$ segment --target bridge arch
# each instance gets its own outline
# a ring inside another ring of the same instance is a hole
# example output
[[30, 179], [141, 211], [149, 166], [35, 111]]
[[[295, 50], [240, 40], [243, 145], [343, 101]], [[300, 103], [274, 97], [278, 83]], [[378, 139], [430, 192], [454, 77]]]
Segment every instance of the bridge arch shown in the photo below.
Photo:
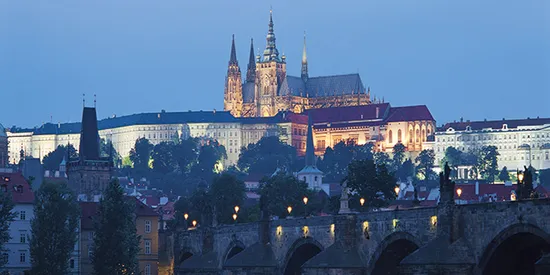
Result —
[[550, 252], [550, 234], [534, 225], [525, 223], [519, 223], [510, 226], [498, 233], [487, 245], [476, 268], [475, 274], [481, 275], [490, 274], [534, 274], [535, 262], [541, 257], [543, 252]]
[[182, 263], [197, 253], [190, 248], [183, 248], [178, 255], [179, 256], [175, 259], [177, 260], [176, 265], [177, 266], [181, 265]]
[[406, 232], [399, 231], [391, 234], [386, 237], [380, 242], [372, 256], [368, 265], [368, 274], [397, 274], [397, 267], [402, 260], [420, 247], [421, 243], [418, 239], [411, 234]]
[[290, 275], [301, 274], [301, 266], [310, 259], [325, 249], [323, 247], [319, 242], [314, 239], [310, 237], [306, 237], [298, 239], [294, 242], [288, 251], [285, 257], [285, 263], [283, 267], [283, 275]]
[[237, 254], [243, 251], [246, 247], [241, 241], [237, 240], [233, 240], [228, 246], [224, 254], [223, 263], [224, 265], [225, 263], [225, 262]]

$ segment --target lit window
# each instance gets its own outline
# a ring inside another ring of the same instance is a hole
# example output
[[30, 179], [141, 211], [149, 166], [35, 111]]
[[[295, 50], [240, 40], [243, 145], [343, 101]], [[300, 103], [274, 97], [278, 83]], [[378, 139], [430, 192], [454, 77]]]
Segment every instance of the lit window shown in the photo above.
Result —
[[150, 220], [146, 220], [145, 223], [145, 233], [150, 233], [151, 231], [151, 222]]
[[151, 240], [144, 240], [144, 248], [145, 254], [151, 254]]

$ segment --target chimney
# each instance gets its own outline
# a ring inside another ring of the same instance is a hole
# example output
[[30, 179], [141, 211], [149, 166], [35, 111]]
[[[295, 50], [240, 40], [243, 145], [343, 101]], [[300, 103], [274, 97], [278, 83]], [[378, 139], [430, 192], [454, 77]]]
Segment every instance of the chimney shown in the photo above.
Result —
[[379, 116], [379, 107], [376, 107], [376, 117], [378, 120]]
[[475, 195], [478, 196], [479, 194], [479, 183], [477, 180], [475, 183]]

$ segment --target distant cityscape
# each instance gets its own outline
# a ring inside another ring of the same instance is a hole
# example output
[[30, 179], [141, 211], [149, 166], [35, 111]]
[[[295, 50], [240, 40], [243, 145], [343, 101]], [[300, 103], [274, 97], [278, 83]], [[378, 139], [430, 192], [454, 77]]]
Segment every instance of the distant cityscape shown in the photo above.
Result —
[[[372, 207], [384, 212], [415, 207], [433, 207], [442, 201], [451, 204], [514, 201], [520, 196], [516, 182], [521, 182], [519, 170], [536, 175], [532, 193], [546, 199], [550, 194], [545, 187], [550, 164], [550, 118], [535, 118], [470, 121], [461, 118], [457, 121], [440, 123], [439, 128], [427, 105], [393, 106], [382, 98], [374, 97], [358, 75], [309, 76], [305, 35], [300, 76], [286, 75], [286, 56], [280, 55], [276, 45], [273, 19], [270, 13], [265, 51], [255, 56], [252, 40], [246, 74], [242, 75], [237, 58], [234, 37], [231, 44], [223, 98], [224, 110], [140, 113], [97, 120], [96, 106], [83, 106], [82, 121], [77, 123], [47, 123], [35, 128], [16, 127], [4, 128], [0, 123], [0, 180], [4, 181], [6, 190], [15, 190], [13, 198], [17, 215], [10, 225], [6, 270], [18, 275], [31, 268], [29, 241], [35, 194], [43, 182], [66, 183], [76, 195], [81, 209], [77, 241], [69, 261], [69, 274], [93, 274], [92, 259], [94, 244], [94, 228], [92, 220], [96, 216], [104, 192], [115, 178], [120, 183], [126, 197], [135, 208], [135, 227], [141, 239], [138, 265], [143, 274], [182, 274], [194, 268], [186, 260], [193, 255], [181, 254], [174, 256], [173, 231], [199, 228], [175, 206], [179, 200], [187, 200], [205, 185], [210, 187], [215, 175], [232, 172], [243, 184], [244, 200], [240, 206], [251, 217], [248, 222], [258, 222], [263, 214], [260, 204], [261, 189], [266, 180], [283, 174], [305, 184], [307, 189], [324, 204], [308, 210], [308, 197], [304, 197], [303, 205], [287, 205], [274, 220], [295, 215], [299, 208], [304, 217], [351, 213], [351, 207], [360, 212], [366, 199], [347, 189], [349, 164], [361, 154], [376, 162], [375, 173], [392, 175], [391, 200], [386, 192], [374, 192], [374, 197], [385, 202]], [[186, 173], [195, 173], [191, 164], [169, 163], [169, 172], [149, 173], [157, 163], [152, 154], [161, 146], [171, 146], [186, 140], [196, 140], [191, 151], [200, 153], [207, 146], [224, 151], [214, 165], [196, 172], [200, 177], [182, 177]], [[297, 159], [273, 158], [265, 167], [272, 169], [252, 171], [253, 162], [242, 170], [245, 154], [269, 139], [277, 140], [279, 148], [291, 148]], [[334, 154], [338, 147], [352, 147], [348, 163], [343, 168], [328, 162], [326, 154]], [[216, 216], [205, 218], [202, 212], [192, 217], [193, 222], [210, 226], [217, 224]], [[54, 169], [46, 169], [44, 159], [59, 151], [64, 150]], [[449, 177], [456, 181], [443, 199], [443, 185], [437, 186], [439, 171], [448, 178], [440, 181], [450, 185]], [[138, 142], [147, 143], [149, 152], [144, 161], [138, 159]], [[484, 156], [491, 164], [480, 164], [467, 160], [467, 155]], [[175, 181], [187, 188], [176, 191], [165, 175], [177, 174]], [[236, 205], [232, 222], [239, 223], [240, 207]], [[300, 263], [289, 260], [289, 266], [295, 264], [299, 270], [314, 255]], [[330, 199], [335, 199], [338, 210], [329, 210]], [[426, 223], [437, 228], [438, 216]], [[402, 168], [410, 162], [412, 173]], [[392, 166], [381, 172], [379, 166]], [[330, 224], [330, 232], [334, 235], [334, 224]], [[368, 224], [363, 229], [368, 237]], [[137, 171], [142, 166], [147, 172]], [[104, 151], [103, 144], [111, 146]], [[394, 217], [393, 228], [398, 227]], [[429, 161], [422, 160], [428, 154]]]

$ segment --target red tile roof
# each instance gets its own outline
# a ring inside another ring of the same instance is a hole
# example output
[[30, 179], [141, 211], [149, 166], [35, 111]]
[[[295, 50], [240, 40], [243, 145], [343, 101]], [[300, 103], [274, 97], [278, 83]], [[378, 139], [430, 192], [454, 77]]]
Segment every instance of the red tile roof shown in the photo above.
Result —
[[158, 216], [158, 213], [150, 207], [143, 203], [138, 199], [134, 197], [126, 197], [131, 200], [133, 199], [134, 200], [136, 205], [135, 210], [137, 215], [140, 216]]
[[388, 118], [384, 121], [389, 122], [409, 121], [424, 120], [433, 121], [434, 119], [426, 105], [416, 105], [418, 106], [390, 107], [390, 112]]
[[34, 203], [34, 198], [35, 200], [34, 194], [31, 187], [27, 181], [24, 177], [20, 172], [12, 173], [8, 173], [0, 172], [0, 184], [7, 190], [11, 191], [12, 197], [13, 202], [17, 204], [30, 204]]
[[339, 107], [326, 108], [312, 109], [306, 110], [305, 114], [308, 114], [312, 116], [313, 123], [324, 123], [343, 122], [365, 120], [372, 120], [377, 119], [376, 114], [376, 110], [378, 107], [378, 119], [381, 119], [385, 116], [386, 112], [390, 107], [390, 103], [382, 103], [380, 104], [374, 104], [357, 106]]

